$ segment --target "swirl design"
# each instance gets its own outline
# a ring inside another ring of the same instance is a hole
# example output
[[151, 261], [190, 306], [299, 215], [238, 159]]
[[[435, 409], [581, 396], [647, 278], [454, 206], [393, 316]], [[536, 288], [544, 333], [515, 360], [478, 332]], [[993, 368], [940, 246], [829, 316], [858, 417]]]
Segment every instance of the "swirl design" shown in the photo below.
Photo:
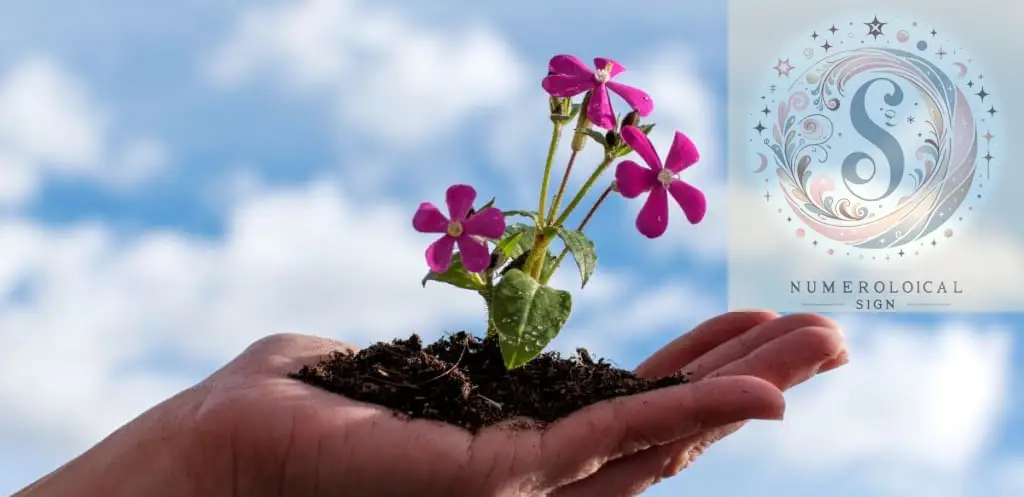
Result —
[[[791, 87], [788, 96], [779, 100], [769, 139], [765, 140], [775, 164], [777, 177], [787, 203], [807, 227], [832, 240], [857, 248], [878, 249], [902, 246], [931, 233], [947, 221], [964, 200], [974, 179], [979, 155], [978, 132], [972, 110], [964, 93], [933, 63], [913, 53], [891, 48], [865, 48], [829, 56], [810, 69]], [[911, 104], [904, 102], [905, 94], [920, 97], [915, 112], [926, 117], [928, 132], [915, 139], [890, 134], [897, 111], [883, 107], [902, 108]], [[850, 149], [849, 141], [857, 142], [858, 151], [830, 160], [830, 153]], [[882, 105], [882, 126], [871, 119], [869, 110], [878, 110]], [[836, 119], [850, 119], [839, 127], [850, 136], [838, 137]], [[885, 92], [881, 100], [871, 93]], [[907, 155], [902, 148], [913, 144]], [[884, 165], [889, 174], [879, 174]], [[875, 193], [857, 193], [874, 188]]]

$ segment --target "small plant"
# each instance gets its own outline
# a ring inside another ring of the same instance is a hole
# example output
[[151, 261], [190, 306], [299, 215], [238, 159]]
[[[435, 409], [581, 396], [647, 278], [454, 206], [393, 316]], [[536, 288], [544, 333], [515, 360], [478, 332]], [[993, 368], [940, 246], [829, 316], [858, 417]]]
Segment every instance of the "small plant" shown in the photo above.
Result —
[[[488, 310], [487, 336], [497, 339], [507, 369], [519, 367], [538, 356], [566, 325], [572, 309], [571, 293], [547, 286], [568, 253], [574, 258], [584, 288], [592, 276], [598, 259], [594, 243], [582, 232], [601, 205], [615, 192], [630, 200], [648, 194], [635, 222], [639, 232], [649, 238], [657, 238], [667, 230], [669, 195], [680, 205], [690, 223], [700, 223], [708, 209], [703, 192], [678, 178], [679, 173], [698, 162], [699, 154], [690, 138], [678, 131], [663, 163], [647, 136], [655, 124], [639, 122], [653, 112], [653, 102], [648, 93], [612, 80], [626, 69], [614, 60], [596, 57], [594, 71], [572, 55], [557, 55], [550, 60], [547, 76], [543, 78], [542, 87], [548, 93], [552, 134], [542, 177], [537, 210], [500, 210], [493, 199], [476, 208], [477, 191], [469, 185], [453, 185], [446, 190], [447, 217], [432, 202], [421, 203], [412, 222], [418, 232], [442, 235], [425, 250], [430, 271], [423, 280], [441, 282], [481, 294]], [[559, 211], [575, 158], [589, 140], [603, 147], [603, 158], [568, 204]], [[645, 165], [626, 159], [617, 163], [614, 176], [575, 228], [566, 227], [569, 218], [614, 162], [635, 151]], [[563, 136], [563, 129], [575, 120], [570, 142], [571, 152], [556, 193], [548, 204], [553, 158]], [[622, 120], [617, 117], [609, 100], [609, 90], [622, 98], [631, 109]], [[557, 240], [562, 248], [556, 256], [552, 248]], [[510, 218], [523, 221], [509, 224]]]

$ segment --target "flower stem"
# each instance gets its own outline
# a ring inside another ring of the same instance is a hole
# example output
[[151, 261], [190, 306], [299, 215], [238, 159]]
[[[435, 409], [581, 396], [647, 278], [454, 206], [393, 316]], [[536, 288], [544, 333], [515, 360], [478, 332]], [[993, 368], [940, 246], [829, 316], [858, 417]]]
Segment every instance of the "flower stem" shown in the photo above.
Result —
[[[614, 182], [605, 189], [584, 217], [576, 231], [582, 232], [594, 215], [600, 206], [614, 190]], [[566, 256], [568, 252], [568, 248], [563, 248], [549, 270], [541, 274], [540, 284], [546, 284], [551, 278]]]
[[[563, 124], [557, 122], [553, 124], [552, 134], [546, 159], [541, 188], [537, 223], [539, 228], [544, 219], [546, 206], [546, 203], [553, 161], [561, 135]], [[557, 203], [552, 207], [557, 209]]]
[[558, 189], [552, 203], [550, 212], [548, 216], [546, 224], [549, 225], [553, 222], [558, 208], [563, 197], [571, 171], [578, 153], [578, 150], [573, 150], [571, 154], [564, 172]]
[[566, 208], [551, 226], [561, 226], [586, 195], [600, 176], [610, 165], [614, 157], [610, 154], [606, 154], [605, 158], [597, 167]]

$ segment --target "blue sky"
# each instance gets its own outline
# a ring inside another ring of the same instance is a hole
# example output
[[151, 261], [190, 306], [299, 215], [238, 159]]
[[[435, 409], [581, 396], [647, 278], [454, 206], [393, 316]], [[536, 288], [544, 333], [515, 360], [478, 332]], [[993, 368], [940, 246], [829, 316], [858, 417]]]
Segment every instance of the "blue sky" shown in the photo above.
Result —
[[[710, 196], [711, 210], [704, 225], [692, 229], [677, 215], [664, 238], [647, 242], [631, 226], [638, 206], [612, 201], [592, 226], [602, 259], [592, 286], [576, 295], [577, 310], [556, 346], [567, 351], [582, 344], [629, 367], [696, 322], [725, 310], [725, 7], [720, 1], [651, 2], [642, 10], [607, 1], [473, 3], [440, 0], [418, 8], [386, 1], [205, 2], [106, 2], [102, 11], [67, 0], [6, 3], [0, 14], [0, 178], [0, 406], [0, 491], [12, 492], [51, 470], [153, 404], [202, 378], [261, 335], [294, 329], [362, 344], [416, 331], [428, 336], [478, 323], [482, 311], [474, 298], [437, 286], [420, 289], [425, 240], [410, 230], [409, 220], [419, 201], [441, 202], [446, 185], [467, 181], [508, 208], [533, 205], [548, 132], [539, 80], [552, 53], [614, 57], [630, 69], [622, 80], [646, 88], [655, 98], [659, 148], [673, 128], [692, 134], [706, 158], [687, 175]], [[1023, 321], [1012, 315], [884, 316], [840, 316], [851, 344], [852, 364], [793, 391], [785, 423], [753, 425], [721, 444], [685, 473], [652, 489], [647, 495], [747, 495], [993, 497], [1024, 494], [1024, 402], [1013, 393], [1024, 359], [1014, 333]], [[55, 383], [28, 372], [55, 355], [66, 358], [69, 377]], [[571, 267], [555, 284], [575, 287]]]

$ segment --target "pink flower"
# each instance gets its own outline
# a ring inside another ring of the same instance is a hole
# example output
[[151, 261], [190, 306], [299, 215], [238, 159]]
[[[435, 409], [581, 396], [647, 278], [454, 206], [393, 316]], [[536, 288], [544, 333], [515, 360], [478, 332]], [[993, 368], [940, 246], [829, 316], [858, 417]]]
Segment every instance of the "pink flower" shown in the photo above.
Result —
[[433, 242], [426, 250], [426, 261], [431, 270], [437, 273], [444, 273], [450, 265], [454, 248], [457, 243], [463, 266], [471, 273], [481, 272], [489, 266], [491, 257], [487, 245], [480, 239], [499, 239], [505, 232], [505, 217], [501, 210], [493, 207], [487, 208], [468, 216], [476, 197], [476, 191], [469, 185], [453, 185], [446, 191], [446, 201], [450, 217], [445, 217], [436, 206], [428, 202], [421, 203], [413, 219], [413, 228], [422, 233], [443, 233], [442, 237]]
[[648, 94], [636, 88], [612, 81], [613, 77], [625, 71], [624, 67], [612, 59], [602, 58], [595, 58], [594, 63], [597, 70], [593, 71], [577, 58], [570, 55], [558, 55], [549, 60], [549, 74], [542, 81], [542, 87], [553, 97], [573, 97], [588, 91], [592, 92], [586, 112], [587, 119], [602, 128], [611, 129], [615, 126], [614, 113], [606, 90], [610, 90], [620, 96], [634, 110], [642, 117], [648, 116], [653, 110], [653, 101]]
[[626, 198], [637, 198], [641, 193], [650, 192], [636, 220], [636, 225], [641, 234], [652, 239], [661, 236], [667, 230], [668, 216], [668, 195], [671, 195], [683, 210], [688, 220], [693, 224], [699, 223], [706, 214], [707, 204], [705, 196], [700, 190], [677, 178], [679, 173], [699, 161], [699, 154], [693, 142], [685, 135], [677, 131], [663, 167], [661, 161], [648, 137], [638, 128], [631, 126], [624, 126], [621, 132], [622, 139], [644, 160], [648, 167], [643, 167], [631, 160], [624, 160], [618, 164], [616, 172], [616, 184], [619, 192]]

